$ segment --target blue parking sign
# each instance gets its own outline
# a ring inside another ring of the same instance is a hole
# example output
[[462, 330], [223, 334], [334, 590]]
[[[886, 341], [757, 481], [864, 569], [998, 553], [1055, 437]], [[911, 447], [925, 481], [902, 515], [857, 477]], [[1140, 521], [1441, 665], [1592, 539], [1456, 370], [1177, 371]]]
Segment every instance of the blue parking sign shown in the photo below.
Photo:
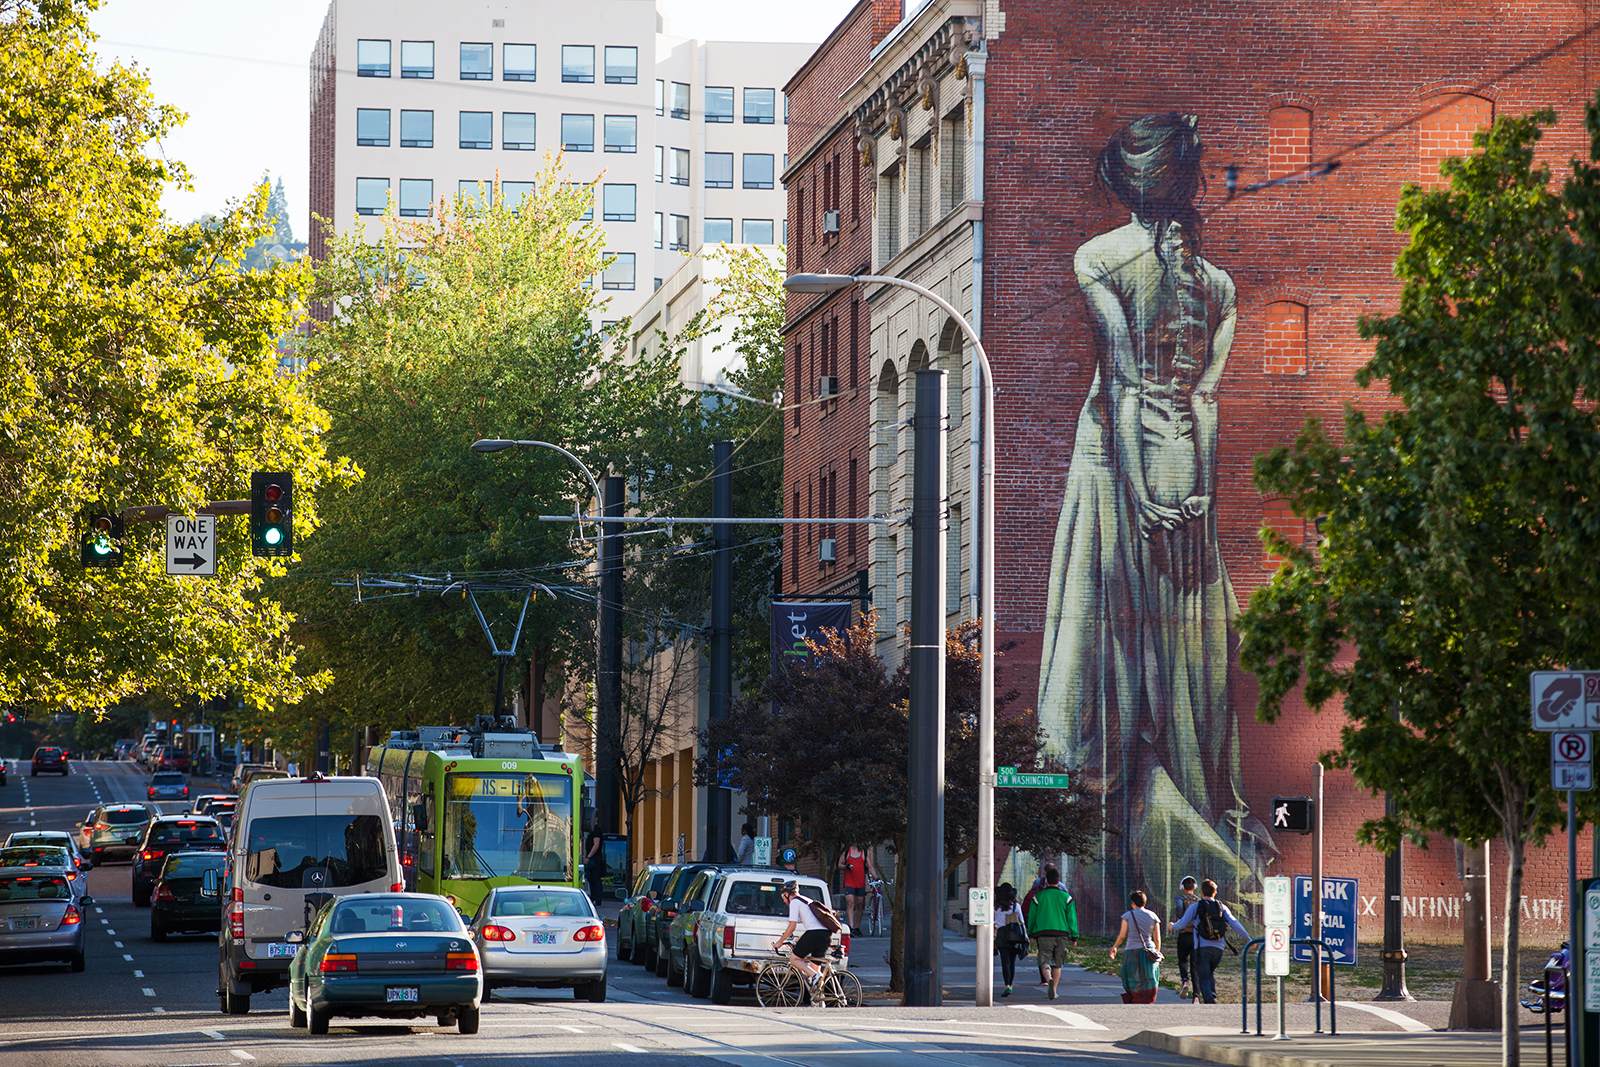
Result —
[[[1323, 941], [1327, 944], [1332, 964], [1355, 967], [1357, 948], [1357, 902], [1359, 898], [1357, 879], [1323, 877], [1322, 882]], [[1305, 876], [1296, 876], [1294, 891], [1294, 918], [1293, 936], [1296, 940], [1315, 937], [1315, 928], [1312, 895], [1312, 878]], [[1314, 963], [1313, 946], [1296, 944], [1292, 946], [1292, 958], [1297, 962]]]

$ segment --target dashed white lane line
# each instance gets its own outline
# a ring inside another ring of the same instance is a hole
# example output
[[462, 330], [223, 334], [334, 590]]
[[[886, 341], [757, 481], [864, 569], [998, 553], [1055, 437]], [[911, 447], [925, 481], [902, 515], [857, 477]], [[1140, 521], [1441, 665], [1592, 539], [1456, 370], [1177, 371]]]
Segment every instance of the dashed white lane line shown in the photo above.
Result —
[[166, 1008], [159, 1006], [152, 1008], [152, 1012], [159, 1013], [166, 1013]]
[[[97, 914], [103, 914], [103, 908], [96, 906], [95, 910]], [[107, 922], [110, 920], [102, 920], [102, 922]]]
[[102, 918], [102, 919], [98, 920], [104, 925], [108, 924], [110, 920]]
[[585, 1031], [579, 1027], [557, 1024], [557, 1028], [574, 1033], [584, 1033]]
[[111, 936], [116, 936], [116, 930], [108, 928], [107, 933]]
[[644, 1054], [647, 1050], [630, 1044], [619, 1042], [612, 1042], [615, 1046], [629, 1053]]
[[220, 1032], [212, 1030], [202, 1030], [201, 1033], [217, 1041], [221, 1041], [226, 1040], [225, 1035]]
[[124, 960], [129, 962], [133, 962], [133, 956], [126, 954], [124, 954]]
[[114, 941], [114, 947], [125, 947], [123, 942], [119, 941]]
[[133, 976], [137, 978], [141, 978], [145, 977], [144, 972], [136, 968], [133, 972]]
[[256, 1059], [253, 1055], [241, 1049], [230, 1049], [231, 1054], [243, 1060], [252, 1061]]
[[143, 995], [150, 997], [154, 997], [156, 994], [153, 988], [147, 987], [142, 988]]

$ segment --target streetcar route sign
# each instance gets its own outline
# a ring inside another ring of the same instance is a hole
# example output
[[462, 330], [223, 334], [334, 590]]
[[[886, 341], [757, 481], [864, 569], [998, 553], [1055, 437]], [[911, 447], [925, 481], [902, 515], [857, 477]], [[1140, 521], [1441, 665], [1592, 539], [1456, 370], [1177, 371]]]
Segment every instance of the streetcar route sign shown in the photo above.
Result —
[[1556, 732], [1592, 730], [1600, 729], [1600, 671], [1530, 671], [1530, 697], [1532, 726], [1535, 731]]
[[1593, 756], [1592, 735], [1584, 730], [1551, 733], [1552, 777], [1552, 788], [1559, 790], [1586, 791], [1593, 789]]
[[754, 838], [752, 860], [753, 866], [772, 866], [772, 837], [767, 836]]
[[215, 539], [216, 517], [212, 515], [187, 516], [168, 515], [166, 521], [165, 556], [167, 576], [183, 575], [213, 577], [216, 573], [216, 544]]

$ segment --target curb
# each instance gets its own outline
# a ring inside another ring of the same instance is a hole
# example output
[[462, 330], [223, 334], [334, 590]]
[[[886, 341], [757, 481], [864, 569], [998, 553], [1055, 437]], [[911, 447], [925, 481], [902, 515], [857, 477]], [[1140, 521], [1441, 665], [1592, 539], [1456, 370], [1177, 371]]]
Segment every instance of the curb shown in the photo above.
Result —
[[1157, 1031], [1141, 1031], [1126, 1039], [1123, 1044], [1145, 1047], [1203, 1061], [1239, 1067], [1339, 1067], [1335, 1061], [1324, 1059], [1310, 1059], [1299, 1056], [1214, 1045], [1197, 1038], [1179, 1036]]

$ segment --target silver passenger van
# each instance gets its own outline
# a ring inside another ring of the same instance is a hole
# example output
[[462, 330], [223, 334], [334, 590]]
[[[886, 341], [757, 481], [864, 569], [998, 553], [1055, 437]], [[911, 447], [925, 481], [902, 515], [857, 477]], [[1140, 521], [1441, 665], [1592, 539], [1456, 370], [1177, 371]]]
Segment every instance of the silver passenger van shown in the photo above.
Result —
[[306, 931], [321, 908], [336, 897], [356, 893], [402, 891], [403, 878], [387, 801], [377, 777], [307, 777], [251, 779], [240, 799], [229, 846], [229, 863], [220, 877], [211, 871], [202, 890], [216, 896], [225, 913], [219, 936], [219, 995], [223, 1014], [248, 1013], [251, 995], [287, 984], [288, 968], [298, 946], [289, 942], [289, 933]]

